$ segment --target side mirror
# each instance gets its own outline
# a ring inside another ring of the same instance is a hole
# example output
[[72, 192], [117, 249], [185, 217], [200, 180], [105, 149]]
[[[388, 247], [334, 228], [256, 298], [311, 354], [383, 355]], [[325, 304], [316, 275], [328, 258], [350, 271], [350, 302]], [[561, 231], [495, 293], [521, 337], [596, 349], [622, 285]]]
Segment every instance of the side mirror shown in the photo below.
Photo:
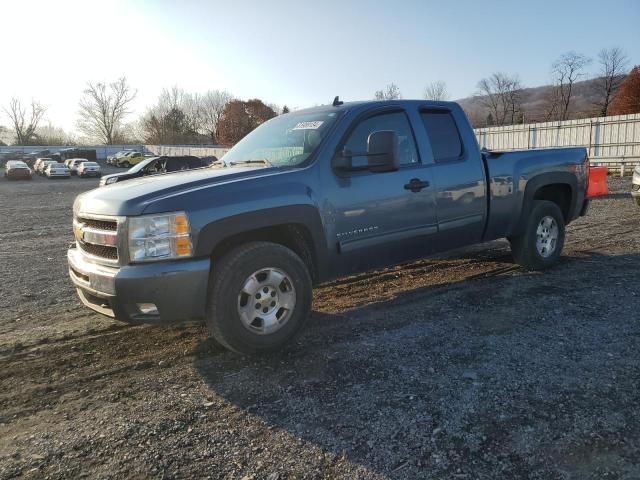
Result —
[[[345, 147], [334, 159], [333, 162], [333, 167], [340, 170], [351, 171], [358, 171], [367, 170], [378, 173], [380, 172], [395, 171], [399, 169], [399, 140], [396, 132], [392, 131], [377, 131], [370, 134], [367, 141], [367, 152], [353, 152]], [[357, 162], [357, 165], [353, 161], [353, 157], [367, 157], [367, 162]]]
[[395, 171], [399, 169], [399, 142], [397, 133], [395, 131], [386, 130], [373, 132], [369, 135], [367, 147], [368, 165], [369, 169], [373, 172], [378, 172]]

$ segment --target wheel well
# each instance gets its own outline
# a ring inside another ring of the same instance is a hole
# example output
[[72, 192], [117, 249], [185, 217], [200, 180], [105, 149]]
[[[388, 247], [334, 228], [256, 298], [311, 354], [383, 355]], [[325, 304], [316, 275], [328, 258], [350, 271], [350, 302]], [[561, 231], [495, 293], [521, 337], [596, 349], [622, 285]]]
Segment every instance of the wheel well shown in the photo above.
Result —
[[299, 224], [285, 224], [257, 229], [239, 233], [225, 239], [216, 245], [212, 253], [212, 262], [220, 258], [232, 249], [244, 243], [256, 241], [266, 241], [276, 243], [284, 246], [292, 250], [301, 258], [308, 268], [311, 277], [314, 282], [318, 280], [317, 258], [311, 234], [309, 230], [303, 225]]
[[558, 205], [563, 215], [565, 222], [568, 223], [569, 219], [572, 193], [570, 185], [564, 184], [552, 184], [550, 185], [545, 185], [537, 190], [534, 195], [534, 200], [545, 200], [550, 201]]

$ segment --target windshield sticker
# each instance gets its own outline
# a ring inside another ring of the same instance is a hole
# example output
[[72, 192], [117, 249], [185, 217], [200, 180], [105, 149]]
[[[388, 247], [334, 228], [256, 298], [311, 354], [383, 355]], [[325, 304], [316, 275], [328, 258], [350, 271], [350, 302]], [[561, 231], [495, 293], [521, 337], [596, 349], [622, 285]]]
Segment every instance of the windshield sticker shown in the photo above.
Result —
[[296, 125], [292, 130], [313, 129], [318, 129], [323, 123], [323, 121], [311, 121], [307, 122], [301, 122]]

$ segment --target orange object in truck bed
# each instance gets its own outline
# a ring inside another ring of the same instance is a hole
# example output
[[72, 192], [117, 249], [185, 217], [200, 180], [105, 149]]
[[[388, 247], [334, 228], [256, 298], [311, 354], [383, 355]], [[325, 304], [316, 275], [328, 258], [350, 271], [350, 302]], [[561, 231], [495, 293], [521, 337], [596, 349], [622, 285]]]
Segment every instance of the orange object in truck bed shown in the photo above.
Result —
[[590, 167], [588, 188], [587, 193], [587, 197], [590, 198], [602, 196], [607, 196], [609, 192], [608, 191], [607, 179], [608, 171], [608, 167]]

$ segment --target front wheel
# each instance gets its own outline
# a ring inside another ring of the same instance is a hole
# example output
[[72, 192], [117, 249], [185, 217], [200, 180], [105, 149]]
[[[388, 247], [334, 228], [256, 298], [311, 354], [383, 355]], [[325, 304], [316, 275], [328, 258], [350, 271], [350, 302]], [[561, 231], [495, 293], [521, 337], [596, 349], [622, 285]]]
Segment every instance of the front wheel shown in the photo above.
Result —
[[126, 169], [130, 168], [131, 164], [127, 161], [126, 161], [121, 164], [121, 166], [124, 168], [128, 168]]
[[510, 238], [511, 249], [515, 261], [524, 267], [534, 270], [544, 270], [554, 265], [557, 261], [564, 246], [565, 234], [565, 224], [563, 215], [559, 207], [553, 202], [541, 200], [535, 200], [526, 223], [525, 229], [522, 235]]
[[206, 323], [211, 333], [218, 342], [229, 349], [242, 354], [264, 353], [279, 349], [299, 332], [305, 324], [311, 307], [312, 289], [311, 279], [307, 267], [297, 254], [284, 246], [268, 242], [252, 242], [235, 248], [213, 264], [209, 292]]

